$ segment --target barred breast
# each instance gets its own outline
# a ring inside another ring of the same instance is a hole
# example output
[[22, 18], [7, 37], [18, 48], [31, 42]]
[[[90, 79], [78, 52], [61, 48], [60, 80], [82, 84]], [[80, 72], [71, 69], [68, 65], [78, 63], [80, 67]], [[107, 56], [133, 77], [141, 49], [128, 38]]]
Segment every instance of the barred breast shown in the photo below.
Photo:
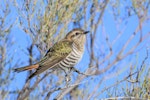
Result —
[[59, 67], [63, 68], [68, 67], [72, 67], [76, 65], [80, 60], [82, 58], [83, 52], [82, 50], [81, 52], [73, 42], [73, 48], [71, 53], [63, 60], [58, 64], [59, 66]]

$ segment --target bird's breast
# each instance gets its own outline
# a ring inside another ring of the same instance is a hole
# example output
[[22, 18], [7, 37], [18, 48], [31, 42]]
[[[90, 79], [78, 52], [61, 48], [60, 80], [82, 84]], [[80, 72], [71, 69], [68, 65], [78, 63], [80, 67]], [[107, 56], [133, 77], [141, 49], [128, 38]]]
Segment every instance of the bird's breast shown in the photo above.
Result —
[[74, 45], [72, 51], [64, 60], [60, 61], [59, 66], [62, 67], [72, 67], [76, 65], [81, 59], [82, 58], [83, 52], [79, 50], [77, 50], [79, 49], [75, 46]]

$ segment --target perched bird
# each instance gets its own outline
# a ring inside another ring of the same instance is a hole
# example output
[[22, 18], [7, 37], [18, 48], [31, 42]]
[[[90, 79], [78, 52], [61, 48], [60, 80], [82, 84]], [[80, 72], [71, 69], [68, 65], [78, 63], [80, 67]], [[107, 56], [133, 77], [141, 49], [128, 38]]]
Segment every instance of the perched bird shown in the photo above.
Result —
[[[58, 67], [64, 70], [67, 68], [75, 69], [74, 68], [74, 67], [80, 60], [81, 59], [84, 52], [84, 45], [86, 41], [86, 34], [90, 31], [85, 31], [81, 29], [77, 28], [78, 29], [74, 29], [67, 34], [65, 38], [56, 43], [51, 47], [43, 58], [38, 62], [32, 65], [27, 66], [19, 68], [13, 69], [17, 72], [19, 72], [29, 70], [36, 69], [36, 71], [32, 74], [29, 76], [29, 80], [30, 79], [35, 76], [42, 73], [43, 72], [49, 69], [55, 68]], [[74, 71], [78, 72], [80, 71], [76, 70]]]

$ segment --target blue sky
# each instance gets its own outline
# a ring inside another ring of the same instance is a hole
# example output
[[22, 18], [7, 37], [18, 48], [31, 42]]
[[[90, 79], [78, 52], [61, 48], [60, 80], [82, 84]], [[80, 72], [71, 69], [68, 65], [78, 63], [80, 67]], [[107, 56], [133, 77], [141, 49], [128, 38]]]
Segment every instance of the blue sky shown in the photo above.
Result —
[[[101, 24], [98, 27], [96, 36], [95, 40], [94, 49], [95, 56], [98, 56], [104, 53], [106, 55], [109, 53], [108, 50], [104, 36], [107, 34], [109, 38], [109, 42], [112, 43], [117, 36], [119, 31], [123, 31], [122, 35], [121, 36], [113, 46], [113, 55], [109, 60], [109, 61], [105, 62], [100, 68], [104, 68], [110, 60], [110, 62], [115, 58], [115, 57], [118, 53], [118, 52], [126, 42], [133, 33], [138, 25], [139, 23], [138, 17], [135, 15], [130, 16], [129, 18], [125, 18], [124, 20], [120, 20], [123, 16], [124, 18], [127, 13], [125, 7], [127, 5], [131, 5], [131, 1], [127, 0], [129, 3], [124, 5], [124, 1], [120, 1], [121, 3], [120, 10], [120, 14], [118, 18], [117, 16], [117, 21], [113, 20], [116, 18], [112, 15], [112, 9], [110, 5], [109, 4], [103, 16]], [[128, 75], [129, 71], [131, 65], [135, 66], [140, 67], [141, 64], [146, 55], [146, 49], [150, 47], [150, 37], [146, 40], [137, 48], [135, 53], [127, 57], [123, 60], [118, 63], [112, 68], [104, 74], [96, 76], [95, 77], [95, 83], [93, 82], [89, 82], [91, 87], [91, 91], [93, 88], [97, 83], [103, 76], [108, 76], [121, 70], [122, 70], [122, 74], [117, 74], [116, 76], [109, 80], [104, 81], [102, 85], [101, 85], [99, 89], [103, 89], [103, 87], [108, 86], [115, 82], [117, 80], [121, 79], [126, 75]], [[27, 65], [28, 65], [28, 59], [29, 61], [27, 48], [31, 45], [32, 42], [28, 34], [27, 34], [18, 27], [19, 26], [17, 16], [16, 9], [12, 7], [13, 9], [11, 13], [7, 19], [12, 18], [14, 19], [13, 23], [15, 21], [16, 23], [12, 29], [11, 32], [10, 37], [10, 41], [13, 41], [14, 43], [11, 47], [8, 57], [15, 55], [11, 64], [13, 66], [17, 61], [18, 65], [17, 67], [21, 67]], [[10, 89], [11, 90], [16, 90], [17, 88], [21, 89], [23, 85], [27, 76], [27, 72], [17, 73], [13, 73], [12, 71], [12, 75], [15, 75], [15, 80], [11, 82]], [[89, 55], [86, 48], [83, 58], [80, 63], [75, 67], [83, 72], [84, 71], [85, 71], [88, 66], [89, 62]], [[149, 32], [150, 32], [150, 22], [149, 20], [145, 22], [144, 23], [142, 29], [143, 35]], [[132, 46], [134, 46], [139, 39], [139, 32], [134, 38], [132, 42], [130, 43], [125, 51], [125, 53], [129, 51]], [[38, 57], [39, 59], [40, 54], [34, 46], [34, 57], [36, 61], [37, 59]], [[67, 32], [75, 27], [72, 25], [74, 24], [70, 24], [70, 25]], [[88, 35], [87, 39], [88, 44], [90, 40], [90, 35]], [[98, 97], [103, 98], [107, 95], [104, 93], [104, 94]], [[147, 68], [149, 68], [149, 64], [147, 61], [146, 63]], [[89, 25], [86, 25], [89, 27], [86, 29], [90, 29]], [[97, 13], [97, 17], [98, 15], [100, 13]], [[118, 24], [119, 20], [121, 22]], [[56, 80], [58, 79], [55, 76]], [[120, 85], [123, 86], [124, 84]], [[82, 21], [81, 24], [82, 26]], [[89, 79], [91, 78], [86, 78]]]

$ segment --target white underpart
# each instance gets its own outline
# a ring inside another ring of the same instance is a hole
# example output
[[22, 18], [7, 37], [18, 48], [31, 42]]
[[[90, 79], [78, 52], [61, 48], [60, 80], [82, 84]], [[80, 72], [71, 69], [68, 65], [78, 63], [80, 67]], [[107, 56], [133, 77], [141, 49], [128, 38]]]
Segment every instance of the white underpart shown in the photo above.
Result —
[[64, 60], [60, 61], [59, 65], [58, 63], [59, 67], [60, 67], [64, 69], [65, 67], [69, 67], [67, 68], [75, 66], [81, 59], [82, 58], [83, 52], [82, 52], [79, 50], [78, 49], [74, 43], [73, 44], [73, 50], [72, 51]]

